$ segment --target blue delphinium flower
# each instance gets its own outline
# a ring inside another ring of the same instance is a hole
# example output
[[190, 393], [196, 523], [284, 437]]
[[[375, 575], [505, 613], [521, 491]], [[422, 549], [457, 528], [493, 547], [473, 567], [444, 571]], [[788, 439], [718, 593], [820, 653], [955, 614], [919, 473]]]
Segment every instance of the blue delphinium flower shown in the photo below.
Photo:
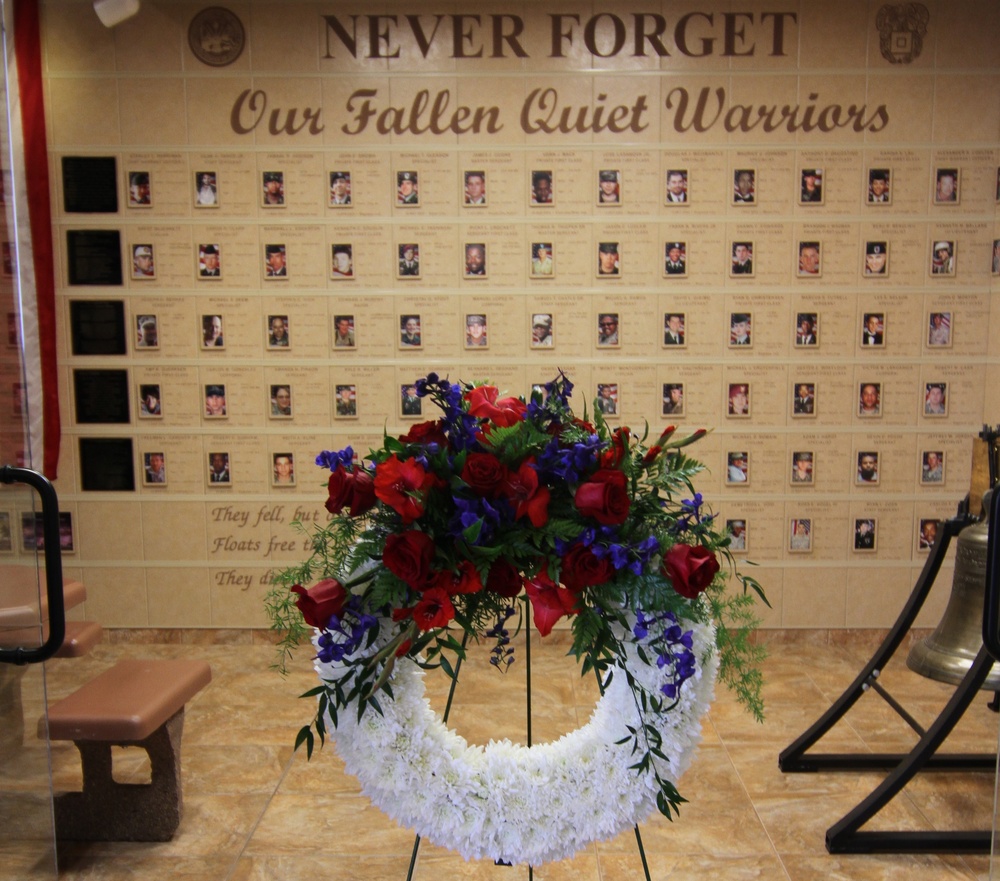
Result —
[[348, 446], [340, 451], [323, 451], [318, 454], [315, 461], [316, 465], [334, 471], [339, 464], [343, 464], [345, 468], [349, 469], [353, 466], [354, 452], [352, 446]]

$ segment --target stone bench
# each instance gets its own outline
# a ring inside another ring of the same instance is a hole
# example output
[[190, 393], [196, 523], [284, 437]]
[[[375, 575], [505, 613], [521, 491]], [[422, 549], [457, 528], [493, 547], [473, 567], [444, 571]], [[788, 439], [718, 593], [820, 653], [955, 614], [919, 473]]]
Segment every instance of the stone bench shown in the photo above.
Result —
[[[149, 660], [124, 659], [48, 709], [48, 736], [53, 740], [72, 740], [81, 754], [84, 790], [60, 794], [55, 800], [56, 836], [67, 840], [170, 841], [180, 822], [182, 811], [180, 752], [185, 704], [211, 681], [211, 669], [207, 662], [194, 660]], [[119, 783], [113, 780], [111, 746], [139, 746], [149, 754], [152, 782], [139, 784]], [[44, 737], [44, 718], [39, 724], [39, 735]]]

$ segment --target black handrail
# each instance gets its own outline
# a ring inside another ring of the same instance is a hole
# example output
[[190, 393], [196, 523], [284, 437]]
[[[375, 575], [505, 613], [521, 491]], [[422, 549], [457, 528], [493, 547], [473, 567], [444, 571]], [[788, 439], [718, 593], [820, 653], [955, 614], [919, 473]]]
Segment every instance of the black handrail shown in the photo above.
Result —
[[1000, 660], [1000, 540], [998, 534], [1000, 519], [1000, 486], [994, 486], [989, 504], [989, 531], [987, 549], [986, 584], [983, 625], [983, 643], [994, 659]]
[[63, 643], [65, 635], [65, 613], [60, 544], [59, 509], [57, 494], [50, 481], [37, 471], [7, 465], [0, 467], [0, 484], [24, 483], [33, 487], [41, 498], [46, 579], [48, 637], [41, 647], [0, 650], [0, 662], [22, 665], [42, 662], [53, 656]]

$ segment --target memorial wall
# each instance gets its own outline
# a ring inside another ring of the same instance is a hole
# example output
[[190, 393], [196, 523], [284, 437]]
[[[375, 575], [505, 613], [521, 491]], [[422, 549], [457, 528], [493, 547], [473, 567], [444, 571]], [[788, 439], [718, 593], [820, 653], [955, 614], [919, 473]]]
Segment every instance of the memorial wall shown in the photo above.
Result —
[[[467, 9], [461, 5], [240, 2], [221, 7], [143, 0], [141, 14], [111, 31], [100, 26], [90, 2], [43, 2], [42, 42], [54, 219], [63, 437], [57, 489], [67, 521], [65, 566], [88, 585], [86, 615], [112, 627], [245, 628], [265, 625], [261, 602], [273, 571], [305, 556], [304, 539], [291, 524], [325, 519], [324, 472], [313, 463], [317, 452], [351, 445], [359, 453], [433, 415], [410, 386], [429, 371], [522, 394], [564, 370], [576, 385], [576, 410], [598, 406], [615, 425], [714, 429], [691, 451], [709, 467], [697, 483], [770, 595], [766, 627], [882, 627], [892, 622], [925, 558], [937, 521], [951, 516], [969, 487], [972, 441], [984, 422], [997, 422], [1000, 372], [1000, 10], [994, 2], [711, 4], [507, 4]], [[7, 510], [10, 554], [32, 546], [34, 525]], [[944, 587], [921, 621], [934, 624], [948, 595]]]

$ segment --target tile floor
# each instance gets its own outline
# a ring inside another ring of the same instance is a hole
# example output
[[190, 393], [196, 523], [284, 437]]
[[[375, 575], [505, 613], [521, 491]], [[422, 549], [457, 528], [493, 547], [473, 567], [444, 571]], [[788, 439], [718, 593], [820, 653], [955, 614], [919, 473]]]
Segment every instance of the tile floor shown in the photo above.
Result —
[[[183, 746], [185, 814], [175, 839], [167, 843], [62, 844], [59, 878], [76, 881], [316, 881], [405, 881], [414, 838], [370, 805], [329, 747], [309, 761], [291, 749], [296, 730], [309, 719], [309, 705], [296, 697], [315, 683], [306, 651], [300, 652], [294, 672], [285, 679], [269, 669], [275, 650], [265, 645], [101, 644], [85, 659], [49, 662], [49, 698], [57, 699], [122, 656], [206, 658], [213, 667], [213, 683], [187, 706]], [[701, 752], [679, 787], [690, 801], [673, 824], [656, 815], [641, 827], [651, 878], [678, 881], [869, 881], [953, 881], [989, 878], [989, 858], [948, 855], [829, 856], [824, 847], [824, 832], [883, 779], [880, 773], [781, 774], [776, 755], [822, 713], [872, 653], [872, 635], [763, 634], [771, 655], [765, 666], [767, 721], [757, 726], [722, 689], [706, 721]], [[937, 773], [920, 776], [866, 828], [988, 828], [992, 817], [993, 775]], [[472, 742], [503, 737], [524, 741], [524, 668], [516, 664], [505, 677], [488, 667], [486, 648], [474, 649], [463, 674], [450, 722]], [[577, 727], [587, 719], [597, 692], [591, 680], [581, 680], [565, 653], [565, 634], [532, 643], [533, 732], [536, 743]], [[45, 760], [31, 730], [17, 760], [0, 769], [0, 879], [14, 881], [37, 877], [40, 845], [23, 826], [30, 794], [19, 790], [16, 771]], [[917, 738], [880, 698], [870, 692], [821, 744], [826, 750], [907, 750]], [[624, 881], [644, 877], [633, 833], [594, 845], [572, 859], [533, 869], [538, 881]], [[471, 862], [423, 842], [413, 876], [417, 881], [461, 879], [528, 879], [528, 869]], [[881, 682], [925, 725], [933, 719], [953, 688], [919, 677], [893, 662]], [[986, 708], [986, 693], [973, 705], [950, 740], [952, 749], [994, 751], [997, 743], [998, 717]], [[80, 773], [73, 745], [60, 742], [52, 749], [56, 788], [79, 786]], [[139, 755], [123, 750], [115, 770], [124, 779], [140, 779], [147, 771]], [[428, 690], [441, 706], [446, 684], [434, 681]], [[25, 720], [36, 719], [38, 708], [25, 693]]]

